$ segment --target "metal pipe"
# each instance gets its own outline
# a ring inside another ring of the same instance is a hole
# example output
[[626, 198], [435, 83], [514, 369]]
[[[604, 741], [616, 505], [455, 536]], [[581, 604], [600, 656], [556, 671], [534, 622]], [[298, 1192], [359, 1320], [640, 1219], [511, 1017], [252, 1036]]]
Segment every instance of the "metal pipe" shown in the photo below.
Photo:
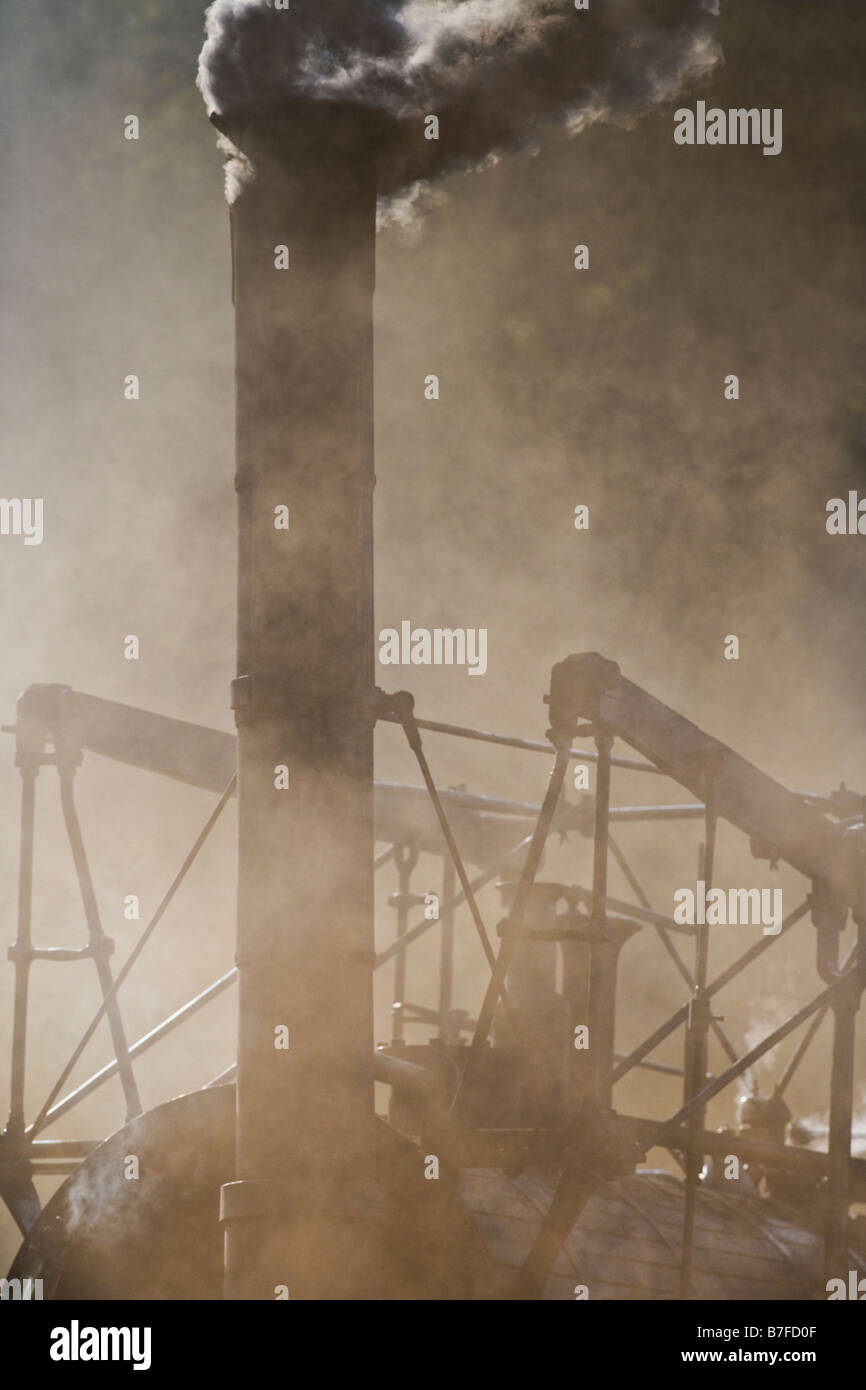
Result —
[[[129, 1058], [138, 1056], [163, 1038], [212, 999], [236, 981], [238, 971], [233, 968], [128, 1047]], [[55, 1121], [118, 1072], [118, 1061], [114, 1059], [87, 1079], [47, 1111], [40, 1129]], [[33, 1141], [37, 1144], [43, 1141]], [[44, 1141], [54, 1143], [58, 1141]]]
[[401, 1058], [391, 1056], [377, 1048], [373, 1056], [373, 1072], [375, 1080], [399, 1089], [416, 1098], [429, 1099], [437, 1091], [437, 1079], [433, 1072]]
[[[684, 1075], [683, 1068], [667, 1064], [642, 1061], [635, 1064], [638, 1068], [651, 1071], [662, 1074], [680, 1078]], [[615, 1061], [620, 1062], [625, 1060], [624, 1054], [615, 1054]]]
[[94, 1149], [98, 1146], [101, 1140], [34, 1140], [28, 1150], [30, 1157], [35, 1160], [40, 1160], [44, 1158], [72, 1158], [83, 1159]]
[[[476, 741], [546, 754], [551, 753], [549, 744], [541, 741], [524, 739], [442, 722], [422, 719], [416, 719], [417, 726], [421, 729]], [[614, 758], [611, 763], [615, 766], [637, 772], [665, 775], [663, 770], [651, 763], [625, 758]], [[596, 751], [570, 748], [567, 756], [571, 759], [594, 762], [599, 759]], [[380, 719], [384, 722], [401, 723], [396, 714], [381, 714]]]
[[[560, 1169], [573, 1158], [574, 1131], [567, 1128], [533, 1131], [521, 1129], [455, 1131], [449, 1138], [448, 1161], [454, 1167], [511, 1167], [518, 1159], [526, 1164], [528, 1153], [535, 1164]], [[827, 1175], [828, 1157], [825, 1152], [760, 1140], [727, 1131], [704, 1131], [699, 1140], [703, 1153], [722, 1156], [733, 1154], [760, 1167], [807, 1175], [818, 1180]], [[609, 1112], [595, 1119], [599, 1139], [632, 1142], [645, 1152], [655, 1147], [684, 1149], [688, 1140], [685, 1129], [669, 1130], [664, 1121]], [[849, 1163], [854, 1200], [866, 1201], [866, 1160], [851, 1158]], [[607, 1175], [599, 1173], [599, 1181], [609, 1177], [609, 1169]]]
[[[672, 918], [641, 906], [608, 896], [606, 900], [606, 909], [610, 911], [632, 917], [636, 920], [662, 928], [667, 932], [691, 938], [694, 936], [694, 926], [675, 923]], [[570, 885], [568, 892], [575, 902], [581, 902], [585, 905], [592, 905], [592, 892], [577, 885]]]
[[[403, 1090], [409, 1094], [419, 1098], [428, 1098], [436, 1091], [437, 1081], [433, 1073], [425, 1068], [398, 1057], [394, 1057], [377, 1048], [373, 1054], [372, 1073], [375, 1081]], [[237, 1064], [232, 1064], [211, 1081], [205, 1089], [236, 1080]]]

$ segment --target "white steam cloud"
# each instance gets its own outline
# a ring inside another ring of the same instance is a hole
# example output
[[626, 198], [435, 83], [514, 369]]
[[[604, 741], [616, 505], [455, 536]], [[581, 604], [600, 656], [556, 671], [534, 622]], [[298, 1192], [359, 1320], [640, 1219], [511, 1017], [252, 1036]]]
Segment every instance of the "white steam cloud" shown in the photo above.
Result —
[[[535, 146], [543, 126], [558, 125], [573, 135], [599, 118], [627, 123], [709, 73], [720, 58], [713, 17], [716, 0], [593, 0], [588, 10], [576, 9], [573, 0], [292, 0], [288, 10], [274, 8], [274, 0], [215, 0], [206, 15], [206, 40], [199, 62], [199, 85], [210, 112], [231, 118], [307, 100], [358, 104], [385, 112], [397, 122], [397, 138], [382, 165], [382, 190], [387, 196], [406, 191], [446, 172], [477, 168], [502, 151]], [[431, 114], [439, 119], [439, 139], [425, 139], [424, 119]]]

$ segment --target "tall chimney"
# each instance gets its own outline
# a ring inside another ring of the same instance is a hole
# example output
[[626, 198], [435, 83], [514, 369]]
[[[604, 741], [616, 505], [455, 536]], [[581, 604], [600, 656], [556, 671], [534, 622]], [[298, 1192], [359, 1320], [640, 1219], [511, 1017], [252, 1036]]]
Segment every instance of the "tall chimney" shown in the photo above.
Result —
[[382, 117], [354, 107], [313, 102], [216, 119], [254, 169], [231, 209], [236, 337], [236, 434], [239, 525], [238, 674], [233, 690], [239, 753], [239, 868], [237, 953], [240, 981], [236, 1177], [222, 1192], [228, 1299], [370, 1297], [376, 1260], [369, 1223], [375, 1174], [372, 1065], [373, 861], [372, 749], [373, 625], [373, 299], [377, 158], [388, 133]]

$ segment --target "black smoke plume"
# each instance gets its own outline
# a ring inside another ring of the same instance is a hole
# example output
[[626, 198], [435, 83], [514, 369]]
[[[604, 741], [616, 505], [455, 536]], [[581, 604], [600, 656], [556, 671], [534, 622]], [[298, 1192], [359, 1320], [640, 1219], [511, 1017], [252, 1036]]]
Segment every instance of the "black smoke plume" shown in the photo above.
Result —
[[[588, 10], [576, 9], [573, 0], [358, 0], [292, 0], [288, 10], [274, 8], [274, 0], [217, 0], [207, 9], [205, 45], [200, 57], [199, 84], [211, 114], [233, 117], [301, 101], [331, 101], [375, 108], [392, 116], [398, 132], [382, 171], [382, 192], [389, 196], [448, 172], [477, 168], [504, 151], [534, 147], [544, 126], [559, 125], [572, 135], [594, 120], [629, 122], [710, 71], [720, 57], [714, 29], [715, 0], [592, 0]], [[439, 139], [425, 138], [425, 116], [438, 117]]]

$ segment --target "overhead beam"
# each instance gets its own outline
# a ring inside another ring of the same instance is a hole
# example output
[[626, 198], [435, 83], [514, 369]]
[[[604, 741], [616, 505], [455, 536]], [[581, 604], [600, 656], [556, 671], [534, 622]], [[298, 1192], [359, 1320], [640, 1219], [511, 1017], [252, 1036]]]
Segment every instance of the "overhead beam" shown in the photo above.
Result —
[[571, 655], [553, 667], [549, 702], [552, 726], [570, 738], [580, 717], [606, 727], [704, 802], [711, 785], [718, 814], [813, 881], [822, 879], [832, 894], [859, 914], [863, 913], [865, 878], [862, 846], [817, 810], [728, 747], [624, 677], [618, 665], [595, 652]]

